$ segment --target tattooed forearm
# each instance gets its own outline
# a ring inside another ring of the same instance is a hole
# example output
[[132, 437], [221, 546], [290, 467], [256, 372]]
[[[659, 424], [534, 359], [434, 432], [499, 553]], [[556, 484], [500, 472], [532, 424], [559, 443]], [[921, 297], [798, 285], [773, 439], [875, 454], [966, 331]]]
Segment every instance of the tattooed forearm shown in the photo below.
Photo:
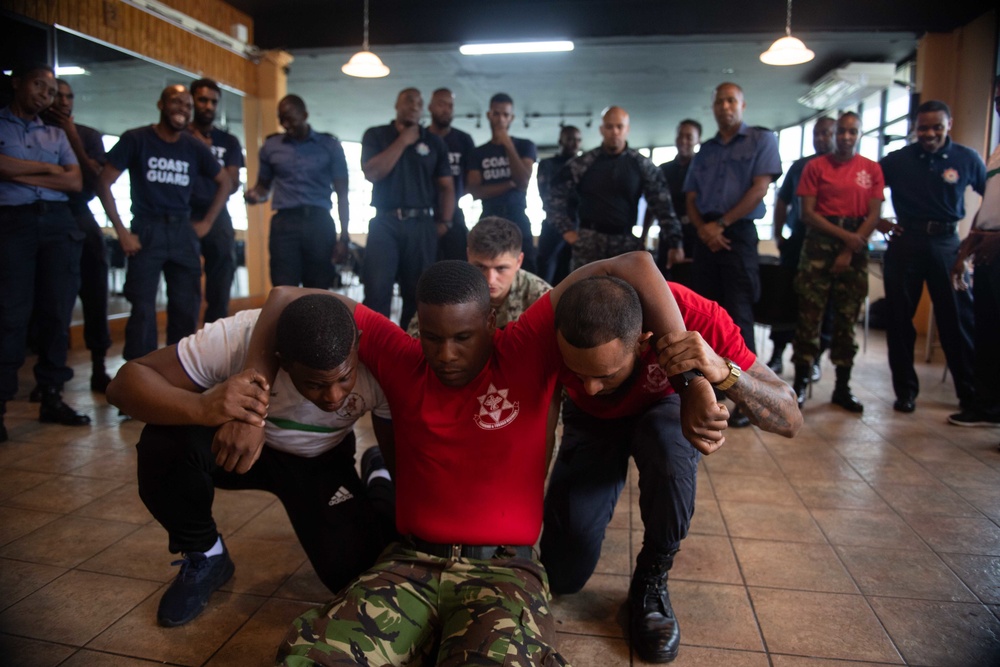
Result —
[[734, 401], [751, 422], [761, 429], [788, 437], [793, 437], [801, 425], [802, 417], [794, 393], [790, 387], [759, 361], [755, 361], [751, 367], [744, 371], [738, 382], [726, 392], [727, 397]]

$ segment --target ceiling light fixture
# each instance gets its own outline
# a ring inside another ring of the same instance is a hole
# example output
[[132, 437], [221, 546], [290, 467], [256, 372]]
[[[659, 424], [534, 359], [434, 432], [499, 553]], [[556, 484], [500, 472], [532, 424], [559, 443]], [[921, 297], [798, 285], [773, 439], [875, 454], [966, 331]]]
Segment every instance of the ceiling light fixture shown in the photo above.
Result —
[[350, 76], [362, 78], [378, 78], [387, 76], [390, 71], [388, 67], [384, 65], [378, 56], [369, 50], [369, 19], [368, 0], [364, 0], [364, 34], [362, 50], [354, 54], [346, 64], [342, 66], [342, 72]]
[[459, 51], [464, 55], [486, 55], [561, 52], [571, 51], [575, 48], [572, 41], [565, 40], [561, 41], [547, 41], [467, 44], [460, 46]]
[[777, 66], [785, 66], [801, 64], [811, 61], [815, 57], [815, 53], [806, 47], [802, 41], [791, 36], [791, 24], [792, 0], [787, 0], [785, 36], [775, 41], [768, 50], [760, 54], [760, 60], [765, 64]]
[[82, 75], [89, 74], [83, 67], [75, 66], [60, 66], [55, 68], [55, 75], [58, 77]]

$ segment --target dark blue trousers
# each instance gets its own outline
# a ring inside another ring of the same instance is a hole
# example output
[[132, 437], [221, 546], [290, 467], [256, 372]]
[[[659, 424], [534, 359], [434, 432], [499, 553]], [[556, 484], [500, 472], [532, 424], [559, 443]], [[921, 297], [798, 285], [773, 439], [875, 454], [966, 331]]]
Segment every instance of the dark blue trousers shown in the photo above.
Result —
[[638, 415], [619, 419], [600, 419], [585, 413], [567, 399], [563, 406], [564, 433], [558, 456], [554, 466], [545, 500], [543, 532], [540, 545], [542, 561], [548, 572], [552, 591], [559, 594], [572, 593], [581, 589], [594, 571], [599, 558], [606, 529], [626, 480], [629, 456], [634, 459], [639, 471], [639, 505], [644, 528], [643, 547], [637, 559], [638, 568], [649, 567], [656, 561], [674, 553], [687, 533], [694, 510], [697, 467], [701, 455], [683, 436], [680, 426], [678, 397], [671, 394]]
[[269, 244], [271, 281], [274, 286], [287, 285], [324, 289], [329, 289], [333, 283], [334, 269], [332, 261], [336, 238], [336, 230], [329, 210], [312, 206], [302, 206], [294, 208], [280, 210], [272, 217]]
[[132, 232], [138, 236], [143, 248], [128, 260], [124, 293], [131, 305], [130, 317], [126, 326], [123, 356], [126, 360], [138, 358], [158, 348], [156, 309], [156, 297], [161, 272], [165, 278], [167, 290], [167, 346], [197, 331], [201, 298], [201, 271], [200, 242], [187, 216], [134, 217], [131, 226]]
[[542, 223], [536, 259], [538, 271], [538, 275], [552, 286], [556, 285], [569, 274], [572, 251], [572, 247], [564, 240], [562, 235], [555, 226], [547, 220]]
[[[235, 243], [235, 234], [230, 215], [224, 207], [217, 217], [209, 233], [200, 240], [200, 249], [204, 262], [204, 273], [205, 277], [204, 294], [206, 305], [204, 320], [206, 324], [228, 316], [229, 304], [232, 286], [237, 267]], [[192, 205], [192, 219], [201, 220], [205, 210]]]
[[33, 370], [38, 385], [60, 387], [74, 375], [67, 363], [70, 321], [80, 282], [80, 264], [83, 236], [66, 203], [38, 203], [26, 206], [0, 206], [0, 346], [0, 414], [4, 403], [14, 398], [18, 387], [18, 371], [24, 362], [27, 330], [33, 311], [38, 333], [38, 358]]
[[80, 282], [79, 295], [82, 307], [84, 322], [84, 339], [87, 349], [94, 353], [103, 354], [110, 348], [112, 342], [108, 323], [108, 286], [109, 264], [107, 245], [103, 231], [90, 210], [86, 206], [74, 216], [80, 229], [84, 236], [80, 267]]
[[452, 260], [467, 261], [467, 242], [468, 230], [463, 212], [456, 203], [452, 226], [438, 241], [438, 251], [437, 260]]
[[974, 368], [972, 335], [974, 323], [972, 298], [968, 292], [954, 291], [950, 281], [950, 270], [955, 261], [960, 241], [957, 234], [930, 236], [908, 230], [890, 242], [884, 258], [884, 282], [888, 312], [887, 337], [889, 360], [895, 394], [899, 399], [914, 398], [919, 394], [919, 383], [914, 367], [914, 350], [916, 332], [912, 322], [925, 281], [932, 301], [939, 337], [960, 403], [970, 408], [974, 400]]
[[[694, 291], [704, 297], [718, 302], [739, 327], [745, 343], [751, 351], [755, 351], [752, 308], [760, 296], [759, 258], [757, 249], [758, 239], [756, 228], [752, 220], [740, 220], [729, 225], [724, 234], [731, 243], [731, 249], [712, 252], [700, 239], [695, 247], [694, 262]], [[706, 216], [706, 221], [713, 220], [719, 216]]]
[[994, 258], [989, 264], [978, 263], [975, 267], [974, 284], [973, 288], [975, 317], [974, 333], [975, 351], [975, 403], [979, 410], [991, 416], [1000, 416], [1000, 386], [997, 382], [997, 377], [1000, 372], [1000, 258]]
[[416, 311], [416, 284], [423, 271], [435, 261], [438, 245], [436, 226], [431, 216], [400, 220], [390, 215], [378, 215], [370, 221], [362, 278], [365, 292], [364, 305], [388, 317], [390, 313], [394, 282], [398, 282], [403, 303], [400, 324], [405, 330]]

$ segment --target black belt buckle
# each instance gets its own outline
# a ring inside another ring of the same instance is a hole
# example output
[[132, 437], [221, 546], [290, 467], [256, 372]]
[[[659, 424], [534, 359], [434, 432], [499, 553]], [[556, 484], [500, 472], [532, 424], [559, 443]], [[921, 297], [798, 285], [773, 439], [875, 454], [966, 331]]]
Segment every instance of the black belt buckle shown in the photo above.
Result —
[[393, 209], [387, 209], [382, 212], [387, 214], [401, 221], [412, 218], [421, 217], [433, 217], [434, 213], [434, 208], [397, 208]]
[[956, 223], [949, 223], [933, 220], [928, 220], [926, 223], [926, 235], [943, 235], [953, 233], [957, 227]]
[[514, 558], [531, 558], [531, 546], [493, 545], [478, 545], [444, 544], [431, 543], [412, 536], [407, 539], [408, 544], [414, 549], [434, 556], [456, 560], [462, 558], [484, 560]]

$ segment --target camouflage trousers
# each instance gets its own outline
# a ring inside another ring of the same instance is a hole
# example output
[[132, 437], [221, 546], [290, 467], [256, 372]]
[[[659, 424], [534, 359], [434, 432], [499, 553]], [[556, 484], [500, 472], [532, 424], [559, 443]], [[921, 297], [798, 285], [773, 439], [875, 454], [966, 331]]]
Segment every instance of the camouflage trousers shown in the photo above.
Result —
[[642, 249], [641, 241], [630, 232], [622, 234], [608, 234], [595, 231], [591, 229], [578, 229], [578, 240], [572, 246], [571, 270], [574, 270], [585, 264], [604, 259], [612, 258], [625, 253]]
[[833, 273], [831, 267], [843, 246], [840, 240], [809, 228], [803, 244], [795, 287], [798, 298], [798, 321], [793, 344], [793, 362], [797, 365], [809, 365], [819, 358], [821, 326], [827, 303], [832, 303], [833, 325], [829, 359], [836, 366], [851, 367], [858, 348], [855, 338], [855, 327], [859, 311], [868, 292], [868, 248], [853, 254], [849, 268], [840, 273]]
[[370, 570], [360, 576], [328, 605], [309, 611], [296, 619], [277, 655], [279, 664], [291, 667], [312, 665], [369, 667], [425, 665], [454, 666], [466, 665], [555, 666], [568, 664], [554, 648], [555, 624], [548, 608], [549, 593], [546, 573], [538, 561], [520, 558], [483, 560], [438, 558], [399, 544], [391, 545]]

